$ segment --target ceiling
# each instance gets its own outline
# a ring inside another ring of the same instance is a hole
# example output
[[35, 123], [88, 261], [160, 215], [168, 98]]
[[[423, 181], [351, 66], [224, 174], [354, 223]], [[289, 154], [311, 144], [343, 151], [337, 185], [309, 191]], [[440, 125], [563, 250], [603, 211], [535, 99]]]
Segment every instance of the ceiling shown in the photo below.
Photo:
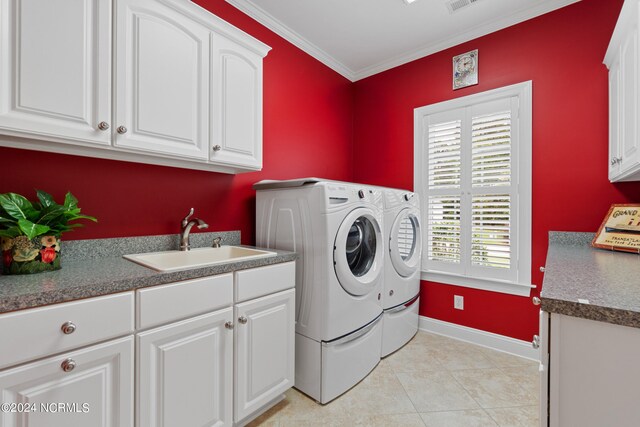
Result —
[[540, 15], [573, 3], [580, 0], [453, 0], [472, 3], [451, 13], [445, 4], [451, 0], [417, 0], [409, 5], [403, 0], [225, 0], [350, 80], [355, 81]]

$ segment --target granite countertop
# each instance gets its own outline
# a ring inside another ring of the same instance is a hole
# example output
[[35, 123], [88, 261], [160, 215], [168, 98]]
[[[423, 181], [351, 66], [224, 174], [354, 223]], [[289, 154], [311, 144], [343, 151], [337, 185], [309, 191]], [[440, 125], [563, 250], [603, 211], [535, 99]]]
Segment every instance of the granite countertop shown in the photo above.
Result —
[[[174, 250], [178, 249], [178, 235], [165, 235], [127, 238], [101, 239], [63, 242], [62, 251], [62, 269], [57, 271], [25, 275], [0, 275], [0, 313], [42, 306], [57, 303], [133, 290], [141, 288], [280, 263], [296, 260], [297, 255], [293, 252], [270, 249], [276, 256], [227, 263], [176, 272], [160, 272], [144, 267], [122, 258], [124, 254]], [[192, 248], [210, 246], [213, 237], [221, 236], [223, 245], [240, 245], [240, 233], [236, 231], [217, 233], [194, 233], [191, 237]]]
[[570, 233], [550, 232], [549, 246], [541, 295], [541, 306], [544, 311], [615, 324], [640, 328], [640, 255], [636, 254], [610, 251], [591, 247], [590, 243], [594, 236], [594, 233]]

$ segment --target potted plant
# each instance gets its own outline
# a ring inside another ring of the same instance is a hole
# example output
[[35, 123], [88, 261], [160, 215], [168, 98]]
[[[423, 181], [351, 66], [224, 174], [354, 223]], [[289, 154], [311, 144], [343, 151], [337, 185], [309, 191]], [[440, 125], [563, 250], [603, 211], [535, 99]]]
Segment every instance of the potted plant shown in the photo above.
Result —
[[13, 193], [0, 194], [0, 236], [4, 274], [26, 274], [61, 269], [60, 261], [61, 237], [63, 233], [83, 225], [69, 222], [81, 219], [85, 219], [97, 222], [96, 218], [80, 214], [81, 210], [78, 206], [78, 200], [68, 191], [62, 205], [56, 203], [51, 195], [41, 190], [37, 190], [38, 202], [31, 202], [21, 195]]

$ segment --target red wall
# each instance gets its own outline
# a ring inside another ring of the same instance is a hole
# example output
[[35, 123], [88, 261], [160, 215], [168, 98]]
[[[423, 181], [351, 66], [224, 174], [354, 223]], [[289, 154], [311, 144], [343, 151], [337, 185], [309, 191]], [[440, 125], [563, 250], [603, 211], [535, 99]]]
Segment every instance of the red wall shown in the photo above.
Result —
[[[404, 188], [413, 188], [413, 108], [529, 80], [533, 81], [533, 221], [532, 282], [540, 287], [543, 278], [538, 268], [545, 264], [548, 230], [595, 232], [611, 203], [640, 202], [640, 183], [610, 184], [607, 178], [608, 140], [608, 118], [607, 71], [602, 61], [623, 0], [584, 0], [570, 6], [432, 55], [355, 83], [354, 164], [354, 181]], [[422, 281], [421, 315], [529, 341], [537, 331], [537, 308], [526, 298]], [[451, 88], [452, 56], [479, 48], [479, 85], [455, 91]], [[453, 310], [453, 294], [465, 296], [465, 311]]]
[[351, 166], [353, 99], [351, 83], [223, 1], [217, 0], [200, 0], [199, 4], [272, 47], [264, 62], [264, 168], [262, 172], [231, 175], [183, 169], [0, 148], [0, 193], [12, 191], [35, 197], [34, 188], [43, 189], [61, 198], [68, 189], [77, 196], [84, 212], [97, 216], [100, 222], [64, 235], [69, 239], [75, 239], [177, 233], [180, 221], [190, 207], [196, 207], [196, 215], [210, 224], [210, 230], [241, 230], [243, 243], [254, 243], [255, 193], [250, 186], [261, 179], [281, 179], [305, 176], [318, 176], [347, 181], [352, 178]]

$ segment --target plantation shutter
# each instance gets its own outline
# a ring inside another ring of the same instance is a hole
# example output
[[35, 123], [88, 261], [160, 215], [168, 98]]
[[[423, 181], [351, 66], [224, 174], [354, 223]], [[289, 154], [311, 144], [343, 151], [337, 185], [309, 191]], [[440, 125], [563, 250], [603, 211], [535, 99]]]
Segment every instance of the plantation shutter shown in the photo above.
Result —
[[517, 278], [516, 224], [517, 190], [516, 173], [517, 143], [514, 130], [517, 125], [517, 98], [505, 98], [495, 101], [473, 105], [427, 116], [425, 120], [424, 150], [423, 187], [426, 191], [426, 222], [425, 257], [424, 262], [428, 270], [445, 272], [488, 279], [513, 280]]

